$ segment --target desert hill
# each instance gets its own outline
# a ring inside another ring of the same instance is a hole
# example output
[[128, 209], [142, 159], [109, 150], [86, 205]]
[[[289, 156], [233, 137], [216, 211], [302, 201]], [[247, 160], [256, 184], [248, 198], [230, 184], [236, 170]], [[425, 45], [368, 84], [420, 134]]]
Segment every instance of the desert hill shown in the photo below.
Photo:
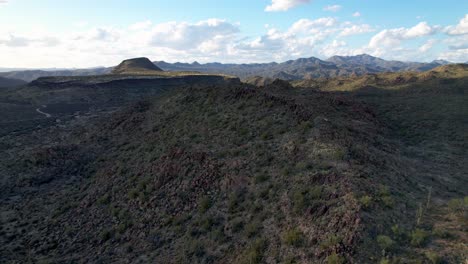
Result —
[[[186, 73], [115, 74], [98, 76], [41, 78], [20, 89], [5, 90], [0, 93], [0, 107], [11, 116], [1, 117], [1, 128], [10, 130], [0, 134], [0, 197], [0, 262], [105, 262], [196, 263], [388, 263], [429, 263], [434, 260], [455, 263], [464, 262], [467, 242], [466, 221], [467, 151], [466, 122], [467, 78], [465, 65], [448, 65], [430, 71], [375, 74], [358, 77], [325, 79], [311, 87], [307, 83], [294, 87], [288, 81], [255, 79], [263, 88], [239, 82], [237, 78], [221, 75]], [[82, 103], [90, 107], [79, 108]]]
[[[259, 76], [265, 78], [292, 80], [298, 80], [316, 78], [327, 78], [355, 76], [384, 72], [425, 71], [443, 65], [450, 64], [450, 62], [438, 60], [428, 63], [389, 61], [368, 55], [364, 54], [355, 56], [335, 56], [326, 60], [322, 60], [313, 57], [309, 58], [301, 58], [280, 63], [273, 62], [269, 63], [234, 64], [212, 63], [201, 64], [197, 62], [191, 63], [170, 63], [162, 61], [155, 61], [154, 64], [161, 69], [165, 71], [186, 72], [201, 72], [211, 74], [222, 74], [236, 76], [245, 80], [253, 76]], [[101, 67], [99, 68], [72, 70], [31, 70], [23, 71], [1, 72], [0, 76], [24, 80], [29, 82], [40, 77], [55, 76], [77, 76], [110, 74], [114, 67], [105, 68]], [[140, 58], [142, 64], [145, 71], [149, 69], [159, 71], [145, 60]]]
[[12, 79], [8, 78], [0, 77], [0, 88], [11, 87], [19, 86], [24, 85], [28, 82], [22, 81], [24, 80]]
[[155, 72], [162, 71], [162, 70], [151, 62], [148, 58], [133, 58], [135, 59], [131, 59], [125, 60], [113, 69], [112, 72], [114, 74], [127, 74], [143, 72], [152, 72], [157, 71]]

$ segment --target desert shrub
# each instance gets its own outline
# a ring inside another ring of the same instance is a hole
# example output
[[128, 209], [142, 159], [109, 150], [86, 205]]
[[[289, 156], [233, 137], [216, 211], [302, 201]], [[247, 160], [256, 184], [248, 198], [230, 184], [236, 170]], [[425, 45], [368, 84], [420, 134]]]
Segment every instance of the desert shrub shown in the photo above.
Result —
[[370, 196], [366, 195], [364, 196], [360, 198], [359, 197], [359, 201], [361, 205], [364, 209], [366, 209], [370, 208], [372, 202], [372, 198]]
[[326, 250], [332, 249], [342, 242], [342, 238], [339, 236], [335, 235], [331, 235], [321, 243], [320, 246], [321, 249]]
[[446, 239], [451, 238], [452, 234], [448, 231], [441, 228], [434, 228], [432, 231], [432, 235], [436, 237]]
[[209, 196], [204, 196], [204, 197], [200, 199], [199, 206], [199, 212], [202, 213], [206, 213], [211, 206], [211, 200]]
[[334, 252], [334, 253], [328, 256], [327, 259], [327, 263], [330, 264], [343, 264], [345, 262], [343, 257], [342, 257]]
[[99, 204], [104, 205], [108, 205], [110, 202], [110, 196], [108, 194], [104, 194], [106, 195], [101, 196], [97, 201]]
[[302, 190], [298, 190], [294, 191], [292, 199], [293, 201], [293, 206], [294, 212], [299, 213], [301, 213], [304, 209], [306, 206], [306, 198]]
[[133, 188], [132, 190], [131, 188], [128, 194], [128, 197], [131, 199], [135, 199], [137, 198], [139, 194], [139, 190], [137, 188]]
[[250, 264], [254, 264], [261, 263], [265, 249], [267, 245], [266, 240], [264, 239], [256, 239], [245, 252], [245, 254], [241, 257], [242, 259], [241, 263]]
[[434, 264], [438, 264], [442, 262], [442, 258], [435, 252], [431, 251], [425, 253], [426, 258], [432, 263]]
[[391, 228], [393, 234], [393, 238], [397, 240], [403, 240], [406, 236], [405, 230], [402, 228], [397, 224], [398, 225], [393, 225]]
[[308, 192], [308, 198], [313, 199], [320, 199], [322, 196], [323, 191], [323, 187], [321, 186], [313, 186], [315, 187], [311, 187]]
[[296, 228], [292, 228], [294, 229], [287, 230], [283, 235], [283, 242], [287, 245], [297, 247], [301, 246], [303, 244], [303, 240], [304, 240], [302, 232], [298, 229]]
[[238, 189], [230, 194], [228, 198], [228, 209], [230, 213], [232, 213], [236, 211], [236, 210], [242, 202], [244, 198], [244, 194], [245, 190], [241, 189]]
[[380, 248], [383, 250], [387, 251], [391, 249], [394, 243], [394, 241], [389, 237], [384, 235], [380, 235], [378, 236], [377, 237], [377, 242]]
[[427, 242], [428, 236], [427, 232], [421, 229], [415, 229], [411, 234], [411, 245], [416, 246], [421, 246], [425, 244]]
[[381, 200], [383, 204], [384, 205], [389, 208], [393, 208], [394, 206], [394, 199], [390, 196], [384, 196], [380, 198], [382, 199]]
[[378, 194], [381, 197], [387, 196], [390, 196], [390, 192], [388, 186], [382, 185], [379, 187]]
[[457, 214], [462, 212], [464, 208], [464, 203], [465, 203], [464, 199], [451, 199], [448, 203], [449, 210], [452, 212]]
[[261, 227], [261, 222], [257, 220], [256, 220], [249, 222], [245, 227], [244, 229], [246, 236], [250, 238], [256, 235], [261, 230], [262, 226]]
[[386, 258], [382, 258], [379, 263], [380, 264], [390, 264], [391, 263], [390, 259]]

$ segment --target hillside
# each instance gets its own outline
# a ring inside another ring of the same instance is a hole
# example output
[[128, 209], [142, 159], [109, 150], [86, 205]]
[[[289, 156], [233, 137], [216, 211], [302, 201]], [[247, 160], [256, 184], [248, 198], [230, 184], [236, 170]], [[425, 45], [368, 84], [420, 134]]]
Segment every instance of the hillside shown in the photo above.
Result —
[[[341, 76], [343, 77], [385, 72], [418, 71], [425, 71], [443, 65], [449, 64], [451, 62], [443, 61], [436, 61], [428, 63], [389, 61], [363, 54], [355, 56], [336, 56], [332, 57], [327, 60], [322, 60], [313, 57], [309, 58], [302, 58], [279, 63], [274, 62], [270, 63], [234, 64], [211, 63], [201, 64], [197, 62], [191, 63], [169, 63], [162, 61], [154, 61], [155, 66], [165, 71], [188, 72], [200, 72], [214, 74], [223, 74], [235, 76], [245, 80], [253, 76], [258, 76], [266, 78], [290, 80], [296, 80], [316, 78], [332, 78]], [[55, 76], [84, 76], [106, 74], [111, 73], [114, 67], [108, 68], [97, 68], [91, 69], [48, 71], [39, 70], [27, 71], [0, 72], [0, 76], [24, 80], [28, 82], [32, 81], [40, 77]], [[145, 60], [144, 64], [144, 68], [159, 71]]]
[[58, 77], [42, 78], [21, 89], [7, 90], [0, 94], [0, 106], [14, 114], [1, 127], [11, 121], [13, 129], [0, 135], [0, 212], [0, 263], [37, 262], [68, 262], [217, 263], [383, 263], [428, 263], [436, 258], [449, 263], [459, 263], [467, 259], [466, 201], [468, 180], [466, 122], [467, 80], [466, 65], [448, 65], [423, 73], [407, 72], [399, 75], [420, 78], [393, 83], [395, 75], [381, 74], [358, 86], [366, 77], [351, 77], [348, 91], [332, 87], [335, 79], [310, 87], [305, 84], [295, 88], [286, 81], [254, 79], [263, 84], [261, 89], [227, 76], [186, 73], [154, 73], [139, 75], [109, 75], [85, 77]]
[[16, 79], [12, 79], [8, 78], [0, 77], [0, 88], [13, 87], [22, 86], [20, 85], [25, 85], [27, 82], [20, 80]]
[[167, 63], [163, 61], [153, 62], [164, 70], [212, 72], [223, 73], [240, 77], [242, 79], [246, 79], [252, 76], [257, 76], [269, 78], [278, 78], [286, 80], [295, 80], [317, 78], [331, 78], [341, 76], [345, 77], [349, 76], [362, 75], [371, 73], [388, 72], [415, 71], [425, 71], [437, 67], [447, 62], [440, 62], [425, 63], [411, 62], [388, 61], [365, 54], [363, 55], [351, 56], [347, 57], [343, 56], [334, 56], [324, 61], [314, 57], [291, 60], [281, 63], [245, 64], [230, 64], [212, 63], [204, 64], [194, 63], [190, 64], [186, 63]]
[[125, 60], [120, 64], [117, 66], [112, 70], [112, 74], [129, 74], [142, 73], [158, 72], [162, 71], [161, 69], [154, 64], [147, 58], [133, 58], [135, 59], [131, 59]]

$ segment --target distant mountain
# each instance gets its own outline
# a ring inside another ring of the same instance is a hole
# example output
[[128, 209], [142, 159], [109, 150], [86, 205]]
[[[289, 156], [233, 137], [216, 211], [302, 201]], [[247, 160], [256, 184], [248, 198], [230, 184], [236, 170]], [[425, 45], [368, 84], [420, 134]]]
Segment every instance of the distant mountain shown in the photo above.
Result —
[[[268, 78], [278, 78], [288, 80], [294, 80], [337, 77], [346, 76], [359, 76], [371, 73], [389, 72], [412, 71], [420, 72], [429, 70], [442, 65], [451, 64], [448, 61], [438, 60], [429, 63], [390, 61], [364, 54], [355, 56], [334, 56], [326, 60], [322, 60], [314, 57], [291, 60], [281, 63], [272, 62], [268, 63], [236, 64], [209, 63], [201, 64], [197, 62], [189, 63], [170, 63], [163, 61], [158, 61], [152, 62], [159, 68], [153, 68], [153, 65], [149, 64], [149, 60], [144, 62], [140, 61], [130, 67], [145, 65], [143, 68], [151, 68], [154, 70], [199, 72], [215, 74], [224, 74], [237, 76], [242, 79], [246, 79], [253, 76], [258, 76]], [[0, 74], [0, 76], [24, 80], [29, 82], [43, 76], [85, 76], [92, 75], [109, 74], [114, 67], [102, 68], [71, 70], [48, 71], [38, 70], [5, 72]]]
[[56, 71], [34, 70], [20, 71], [4, 72], [0, 72], [0, 77], [19, 79], [28, 82], [35, 80], [41, 77], [64, 76], [83, 76], [98, 75], [110, 73], [113, 68], [105, 68], [103, 67], [101, 68], [80, 69], [74, 70], [62, 70]]
[[118, 74], [133, 73], [153, 71], [162, 71], [161, 69], [154, 64], [147, 58], [133, 58], [135, 59], [131, 59], [125, 60], [111, 71], [114, 74]]
[[210, 63], [205, 64], [193, 63], [169, 63], [162, 61], [153, 62], [161, 68], [168, 71], [197, 71], [215, 73], [223, 73], [237, 76], [243, 79], [253, 76], [269, 78], [278, 78], [288, 80], [295, 80], [317, 78], [329, 78], [343, 76], [358, 76], [370, 73], [407, 71], [416, 71], [420, 72], [429, 70], [442, 65], [448, 64], [451, 62], [443, 61], [436, 61], [429, 63], [389, 61], [365, 54], [354, 56], [334, 56], [324, 61], [314, 57], [308, 58], [302, 58], [295, 60], [291, 60], [281, 63], [245, 64], [232, 64]]
[[28, 83], [22, 80], [8, 78], [0, 77], [0, 88], [11, 87], [19, 86], [27, 84]]

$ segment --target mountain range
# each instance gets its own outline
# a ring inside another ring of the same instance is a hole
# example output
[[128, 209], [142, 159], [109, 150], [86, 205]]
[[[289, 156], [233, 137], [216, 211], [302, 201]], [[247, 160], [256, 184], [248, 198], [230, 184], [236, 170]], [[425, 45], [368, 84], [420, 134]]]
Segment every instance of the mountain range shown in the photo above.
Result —
[[[197, 62], [189, 63], [170, 63], [163, 61], [153, 61], [155, 65], [165, 71], [186, 71], [234, 75], [242, 79], [254, 76], [273, 78], [277, 78], [285, 80], [294, 80], [318, 78], [330, 78], [342, 76], [358, 76], [370, 73], [410, 71], [416, 71], [420, 72], [432, 69], [441, 65], [450, 64], [448, 61], [438, 60], [429, 63], [413, 62], [390, 61], [364, 54], [355, 56], [334, 56], [326, 60], [322, 60], [314, 57], [308, 58], [302, 58], [279, 63], [274, 62], [268, 63], [236, 64], [211, 63], [201, 64]], [[83, 76], [107, 74], [111, 73], [114, 67], [99, 67], [101, 68], [61, 70], [36, 70], [1, 72], [0, 76], [9, 78], [20, 79], [29, 82], [40, 77], [49, 76]]]

